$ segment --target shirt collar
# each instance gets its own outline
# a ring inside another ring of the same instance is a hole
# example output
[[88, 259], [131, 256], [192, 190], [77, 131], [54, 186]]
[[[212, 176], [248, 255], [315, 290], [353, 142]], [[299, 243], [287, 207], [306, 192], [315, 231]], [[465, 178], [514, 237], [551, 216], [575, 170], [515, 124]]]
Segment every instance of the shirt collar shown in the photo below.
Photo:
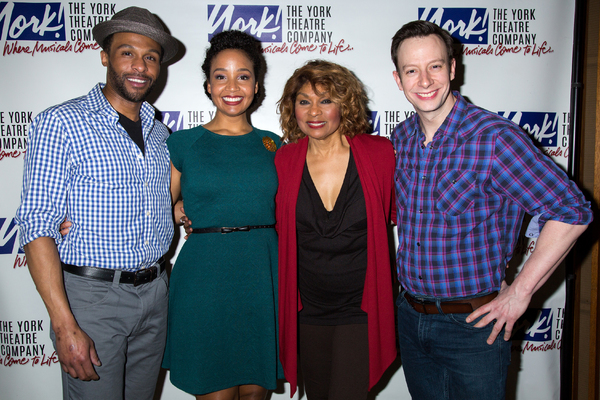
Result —
[[462, 97], [458, 91], [451, 91], [456, 100], [454, 105], [450, 112], [436, 133], [442, 136], [449, 135], [457, 135], [460, 131], [459, 129], [467, 114], [467, 110], [468, 104], [466, 100]]
[[[460, 125], [466, 116], [468, 104], [458, 91], [452, 91], [452, 93], [456, 99], [452, 109], [436, 132], [435, 136], [444, 136], [450, 134], [456, 134]], [[420, 125], [420, 118], [416, 112], [408, 121], [406, 130], [408, 138], [414, 136], [421, 132]]]
[[[118, 123], [119, 116], [115, 109], [110, 104], [101, 90], [105, 87], [105, 83], [97, 83], [87, 95], [87, 99], [90, 110], [108, 115], [114, 118]], [[143, 131], [147, 131], [153, 127], [155, 119], [155, 108], [145, 101], [141, 104], [140, 115], [142, 122]]]

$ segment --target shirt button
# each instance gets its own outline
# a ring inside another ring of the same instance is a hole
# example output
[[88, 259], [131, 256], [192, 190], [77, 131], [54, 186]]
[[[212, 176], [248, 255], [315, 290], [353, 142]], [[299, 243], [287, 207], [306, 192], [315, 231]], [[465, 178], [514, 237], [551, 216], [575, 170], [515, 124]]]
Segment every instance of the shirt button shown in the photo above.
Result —
[[420, 242], [417, 242], [417, 246], [421, 247], [420, 246]]
[[423, 279], [421, 275], [418, 276], [418, 277], [421, 281]]
[[149, 212], [151, 211], [147, 211], [146, 214], [148, 216], [150, 216], [151, 213]]
[[149, 243], [147, 239], [144, 243], [146, 245], [150, 244]]
[[423, 213], [423, 209], [419, 209], [419, 213]]
[[423, 175], [422, 178], [422, 180], [425, 180], [426, 179], [426, 175]]

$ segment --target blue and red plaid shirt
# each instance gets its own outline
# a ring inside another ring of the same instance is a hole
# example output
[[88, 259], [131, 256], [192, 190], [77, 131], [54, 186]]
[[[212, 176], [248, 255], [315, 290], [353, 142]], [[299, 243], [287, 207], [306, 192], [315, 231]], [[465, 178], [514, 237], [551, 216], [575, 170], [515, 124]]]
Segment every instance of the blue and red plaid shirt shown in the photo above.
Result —
[[539, 216], [540, 230], [546, 220], [555, 220], [576, 225], [586, 225], [592, 221], [592, 210], [580, 190], [554, 162], [535, 147], [528, 136], [517, 125], [495, 114], [470, 104], [457, 92], [453, 92], [457, 102], [427, 147], [423, 147], [425, 136], [420, 127], [417, 114], [398, 125], [391, 138], [397, 153], [395, 177], [398, 234], [397, 271], [400, 283], [411, 294], [427, 298], [451, 298], [470, 297], [498, 290], [505, 275], [505, 267], [512, 256], [525, 212]]

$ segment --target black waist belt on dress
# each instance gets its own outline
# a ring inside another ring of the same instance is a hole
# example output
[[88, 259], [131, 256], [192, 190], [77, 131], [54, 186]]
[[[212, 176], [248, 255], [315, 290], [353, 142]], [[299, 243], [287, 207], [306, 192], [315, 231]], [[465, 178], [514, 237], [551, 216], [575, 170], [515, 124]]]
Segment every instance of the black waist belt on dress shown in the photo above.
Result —
[[[136, 286], [153, 281], [156, 278], [164, 271], [166, 263], [165, 257], [161, 257], [156, 263], [149, 267], [141, 269], [137, 271], [121, 271], [119, 283], [132, 284]], [[113, 281], [117, 269], [100, 268], [85, 266], [78, 266], [62, 263], [62, 267], [64, 271], [77, 275], [105, 281]]]
[[[492, 293], [479, 297], [467, 299], [462, 299], [454, 301], [449, 301], [441, 302], [440, 307], [445, 314], [460, 313], [470, 313], [493, 300], [498, 294], [498, 292], [492, 292]], [[413, 297], [406, 292], [403, 295], [415, 311], [426, 314], [440, 314], [435, 301], [422, 301]]]
[[220, 227], [198, 228], [193, 228], [192, 231], [194, 233], [220, 233], [224, 234], [234, 232], [245, 232], [249, 231], [253, 229], [262, 229], [275, 228], [275, 223], [270, 225], [251, 225], [239, 227]]

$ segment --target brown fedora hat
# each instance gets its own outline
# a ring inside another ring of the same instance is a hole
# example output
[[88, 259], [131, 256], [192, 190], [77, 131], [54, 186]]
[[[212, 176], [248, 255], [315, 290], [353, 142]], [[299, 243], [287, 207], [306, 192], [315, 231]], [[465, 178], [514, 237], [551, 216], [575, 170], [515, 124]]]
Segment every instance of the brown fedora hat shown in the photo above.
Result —
[[114, 14], [111, 19], [99, 23], [92, 29], [93, 37], [101, 47], [106, 37], [119, 32], [129, 32], [139, 34], [150, 38], [160, 44], [163, 50], [162, 61], [163, 63], [174, 57], [178, 50], [179, 43], [176, 39], [166, 32], [162, 24], [156, 16], [146, 9], [138, 7], [128, 7]]

